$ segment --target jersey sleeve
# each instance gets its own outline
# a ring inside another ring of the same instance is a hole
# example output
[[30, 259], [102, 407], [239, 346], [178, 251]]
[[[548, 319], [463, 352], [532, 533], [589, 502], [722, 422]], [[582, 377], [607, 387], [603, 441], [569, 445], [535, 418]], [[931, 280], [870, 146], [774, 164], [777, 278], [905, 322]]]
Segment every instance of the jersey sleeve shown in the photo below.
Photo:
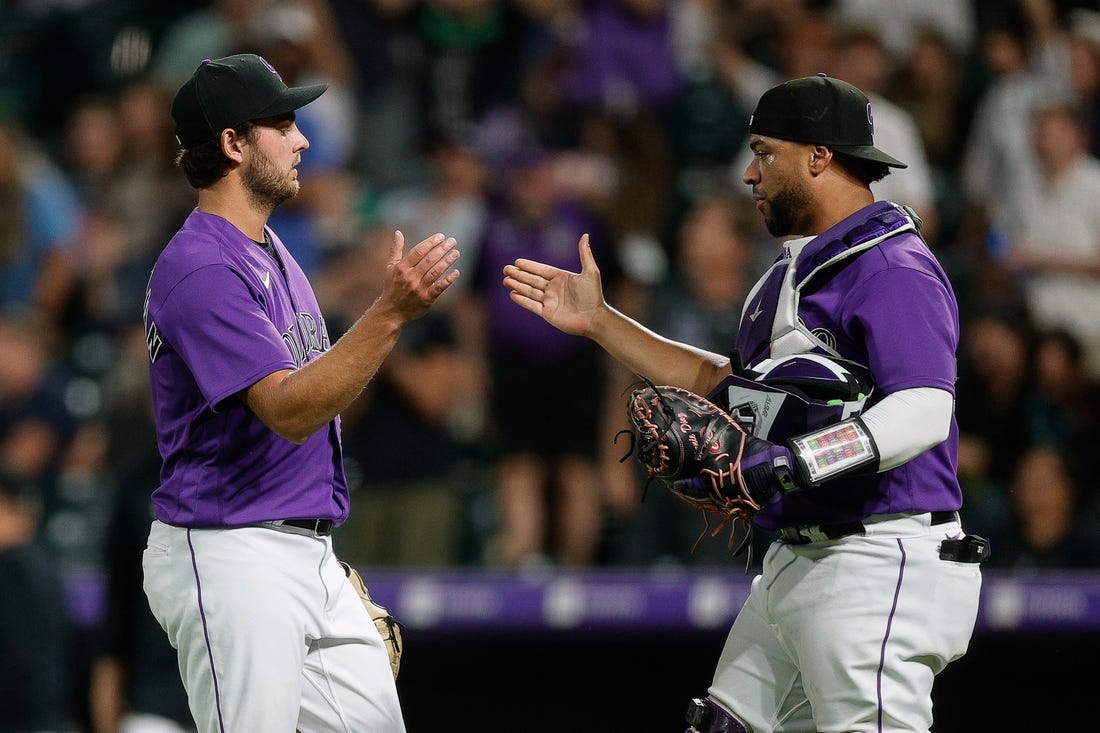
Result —
[[886, 394], [909, 388], [934, 387], [955, 394], [957, 336], [959, 327], [957, 306], [953, 293], [945, 283], [933, 274], [909, 267], [894, 267], [876, 273], [861, 285], [847, 305], [852, 309], [849, 316], [861, 331], [868, 355], [868, 365], [875, 377], [877, 389]]
[[216, 409], [219, 403], [275, 371], [295, 368], [293, 357], [282, 336], [244, 280], [230, 268], [220, 265], [210, 265], [193, 271], [174, 287], [155, 319], [161, 338], [176, 351], [191, 371], [199, 388], [211, 407]]

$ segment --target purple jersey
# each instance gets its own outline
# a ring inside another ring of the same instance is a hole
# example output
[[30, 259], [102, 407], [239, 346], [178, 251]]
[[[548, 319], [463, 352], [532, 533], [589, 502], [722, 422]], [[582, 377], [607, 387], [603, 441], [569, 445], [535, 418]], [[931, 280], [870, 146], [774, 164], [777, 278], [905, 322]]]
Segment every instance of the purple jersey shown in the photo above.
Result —
[[[873, 203], [806, 243], [793, 261], [793, 269], [777, 266], [763, 277], [746, 302], [736, 347], [746, 366], [788, 350], [799, 340], [809, 350], [833, 354], [868, 366], [877, 385], [868, 406], [890, 393], [909, 388], [932, 387], [954, 394], [959, 326], [958, 306], [949, 280], [904, 211], [889, 202]], [[897, 468], [869, 476], [842, 477], [814, 490], [792, 492], [756, 518], [759, 525], [767, 529], [858, 520], [870, 515], [959, 509], [963, 500], [957, 476], [958, 429], [953, 417], [948, 439]]]
[[291, 518], [327, 518], [342, 522], [348, 514], [349, 498], [342, 465], [339, 417], [299, 446], [272, 432], [236, 395], [273, 371], [299, 368], [329, 348], [329, 339], [315, 295], [304, 273], [272, 231], [267, 231], [284, 267], [224, 218], [194, 210], [160, 255], [149, 279], [144, 318], [150, 357], [150, 380], [158, 443], [163, 462], [160, 486], [152, 493], [156, 517], [164, 523], [190, 527], [220, 527]]

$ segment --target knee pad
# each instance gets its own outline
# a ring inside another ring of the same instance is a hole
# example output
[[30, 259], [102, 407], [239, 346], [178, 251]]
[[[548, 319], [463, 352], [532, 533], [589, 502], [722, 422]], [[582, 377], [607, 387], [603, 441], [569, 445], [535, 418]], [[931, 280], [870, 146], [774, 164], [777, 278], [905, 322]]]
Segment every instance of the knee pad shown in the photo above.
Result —
[[709, 698], [702, 699], [696, 698], [690, 702], [686, 715], [686, 720], [690, 726], [686, 733], [749, 733], [743, 724]]

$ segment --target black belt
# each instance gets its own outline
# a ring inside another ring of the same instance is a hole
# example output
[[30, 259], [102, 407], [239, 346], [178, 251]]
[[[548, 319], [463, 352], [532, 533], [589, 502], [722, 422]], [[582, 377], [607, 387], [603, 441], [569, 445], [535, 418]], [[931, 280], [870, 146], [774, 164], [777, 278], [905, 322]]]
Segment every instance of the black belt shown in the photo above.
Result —
[[[811, 526], [783, 528], [780, 533], [784, 541], [794, 544], [805, 544], [822, 539], [833, 540], [848, 536], [866, 533], [866, 527], [862, 521], [849, 522]], [[954, 511], [933, 511], [931, 515], [930, 525], [943, 524], [959, 520], [958, 512]]]
[[319, 536], [325, 536], [331, 534], [335, 525], [334, 520], [328, 519], [286, 519], [281, 521], [281, 525], [299, 528], [308, 530]]

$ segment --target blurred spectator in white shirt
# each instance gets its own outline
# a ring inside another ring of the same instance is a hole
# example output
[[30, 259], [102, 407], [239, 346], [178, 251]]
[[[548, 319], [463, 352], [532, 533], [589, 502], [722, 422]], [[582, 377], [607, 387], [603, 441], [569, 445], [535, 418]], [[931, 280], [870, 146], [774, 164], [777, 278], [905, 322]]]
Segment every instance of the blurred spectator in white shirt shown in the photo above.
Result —
[[1042, 105], [1031, 118], [1033, 122], [1030, 149], [1036, 153], [1039, 177], [1020, 190], [1017, 225], [1007, 231], [1008, 246], [1004, 262], [1009, 271], [1021, 276], [1029, 308], [1041, 329], [1067, 328], [1085, 344], [1092, 370], [1100, 374], [1100, 321], [1095, 317], [1100, 310], [1100, 206], [1100, 161], [1088, 153], [1084, 121], [1078, 108], [1069, 104]]
[[931, 241], [936, 237], [938, 220], [932, 178], [924, 144], [915, 120], [908, 111], [883, 96], [886, 83], [894, 70], [894, 64], [882, 37], [870, 27], [854, 26], [842, 31], [837, 37], [832, 60], [828, 68], [822, 70], [830, 75], [847, 81], [863, 91], [871, 102], [874, 119], [874, 140], [876, 146], [907, 164], [907, 168], [895, 170], [887, 177], [872, 184], [876, 199], [905, 204], [915, 209], [924, 222], [923, 235]]

